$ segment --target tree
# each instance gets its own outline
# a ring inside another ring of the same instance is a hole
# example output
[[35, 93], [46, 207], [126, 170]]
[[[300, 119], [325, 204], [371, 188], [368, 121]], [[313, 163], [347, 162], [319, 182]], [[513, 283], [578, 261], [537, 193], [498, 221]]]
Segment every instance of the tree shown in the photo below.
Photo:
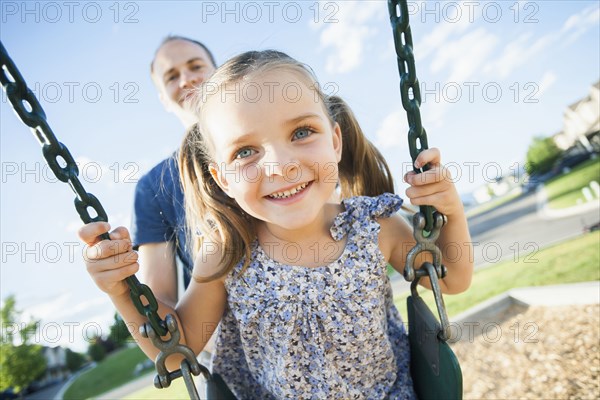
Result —
[[556, 145], [552, 137], [538, 137], [540, 136], [534, 138], [528, 149], [527, 153], [525, 169], [529, 175], [536, 174], [543, 174], [550, 171], [555, 162], [560, 156], [562, 152]]
[[[46, 360], [42, 352], [42, 346], [28, 343], [32, 333], [36, 331], [39, 321], [31, 321], [27, 323], [19, 323], [19, 317], [21, 312], [16, 309], [16, 301], [14, 296], [9, 296], [4, 300], [4, 304], [0, 310], [1, 322], [2, 329], [0, 331], [0, 390], [4, 390], [11, 387], [16, 391], [20, 391], [42, 375], [46, 369]], [[20, 344], [16, 344], [17, 333], [20, 338]]]
[[88, 354], [93, 361], [97, 362], [102, 361], [105, 357], [107, 353], [103, 344], [102, 338], [100, 336], [96, 336], [92, 341], [88, 348]]
[[80, 353], [76, 352], [73, 351], [67, 348], [66, 351], [66, 364], [69, 371], [73, 372], [77, 370], [85, 363], [86, 359], [84, 355]]
[[118, 349], [123, 346], [128, 342], [133, 341], [133, 339], [127, 325], [123, 320], [118, 313], [115, 312], [114, 317], [114, 324], [110, 328], [110, 332], [108, 338], [113, 341]]

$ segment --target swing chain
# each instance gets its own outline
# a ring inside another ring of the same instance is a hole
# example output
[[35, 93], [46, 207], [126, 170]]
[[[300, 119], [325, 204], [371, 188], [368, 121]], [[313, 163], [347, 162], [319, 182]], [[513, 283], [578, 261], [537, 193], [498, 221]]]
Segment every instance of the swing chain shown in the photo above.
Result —
[[[47, 121], [45, 112], [34, 94], [28, 87], [22, 76], [1, 42], [1, 62], [0, 81], [15, 111], [23, 123], [31, 129], [42, 146], [42, 153], [52, 171], [59, 180], [69, 184], [76, 195], [75, 201], [75, 207], [80, 217], [84, 223], [103, 221], [108, 221], [107, 214], [98, 199], [92, 194], [86, 192], [79, 178], [79, 169], [73, 157], [67, 147], [58, 141]], [[147, 286], [140, 283], [135, 276], [126, 279], [132, 299], [140, 314], [147, 316], [153, 324], [156, 331], [163, 335], [168, 333], [164, 323], [158, 323], [160, 319], [157, 314], [153, 316], [157, 309], [156, 300]], [[96, 213], [96, 217], [92, 218], [87, 207], [93, 208]], [[110, 240], [108, 233], [104, 233], [100, 238]], [[145, 298], [149, 303], [146, 307], [142, 303], [141, 297]]]
[[[388, 0], [388, 6], [393, 33], [398, 66], [400, 77], [400, 89], [402, 105], [406, 112], [409, 126], [408, 143], [414, 171], [418, 173], [428, 170], [428, 166], [418, 169], [414, 167], [414, 163], [420, 152], [428, 148], [427, 134], [422, 124], [420, 111], [421, 97], [419, 82], [416, 75], [416, 71], [411, 29], [409, 23], [408, 6], [406, 0]], [[424, 229], [427, 233], [434, 229], [434, 207], [425, 205], [420, 207], [420, 212], [424, 215], [426, 223]]]
[[[28, 87], [20, 72], [8, 54], [2, 42], [0, 42], [0, 81], [14, 110], [23, 123], [29, 127], [42, 146], [42, 153], [52, 171], [59, 180], [68, 184], [77, 196], [74, 201], [76, 210], [84, 223], [108, 221], [107, 215], [99, 200], [91, 193], [86, 192], [78, 177], [79, 171], [77, 164], [67, 147], [58, 141], [47, 121], [45, 112], [34, 94]], [[197, 399], [198, 395], [193, 384], [190, 392], [191, 373], [196, 376], [202, 373], [209, 373], [205, 367], [200, 365], [189, 348], [179, 344], [180, 333], [172, 315], [167, 315], [165, 323], [157, 313], [158, 304], [154, 294], [148, 286], [140, 283], [136, 276], [132, 275], [125, 280], [130, 290], [130, 296], [139, 313], [150, 321], [139, 329], [148, 338], [148, 332], [153, 332], [150, 336], [154, 345], [161, 350], [157, 358], [157, 366], [158, 376], [155, 378], [163, 383], [160, 387], [168, 387], [172, 379], [183, 376], [192, 399]], [[169, 373], [164, 366], [164, 360], [167, 356], [176, 353], [183, 354], [185, 358], [182, 362], [182, 369]], [[93, 208], [97, 217], [91, 218], [88, 208]], [[107, 232], [99, 236], [104, 240], [111, 240]], [[162, 340], [159, 336], [165, 336], [168, 332], [172, 337], [168, 340]]]
[[[409, 20], [408, 5], [406, 0], [388, 0], [388, 7], [394, 38], [395, 47], [400, 78], [400, 89], [403, 108], [406, 112], [409, 126], [408, 139], [410, 154], [412, 159], [414, 172], [419, 173], [429, 170], [428, 164], [420, 169], [414, 168], [414, 163], [420, 152], [428, 148], [427, 134], [422, 124], [420, 111], [421, 97], [420, 88], [416, 73], [415, 60], [413, 49], [412, 35]], [[441, 338], [448, 338], [448, 321], [438, 280], [446, 276], [446, 267], [442, 265], [441, 252], [436, 243], [441, 230], [447, 219], [432, 206], [420, 206], [420, 212], [413, 216], [413, 233], [417, 244], [408, 252], [404, 272], [404, 278], [415, 285], [421, 277], [429, 276], [434, 289], [434, 295], [442, 325]], [[434, 274], [429, 273], [430, 269], [423, 265], [415, 271], [414, 263], [418, 254], [428, 251], [433, 257], [433, 268]]]

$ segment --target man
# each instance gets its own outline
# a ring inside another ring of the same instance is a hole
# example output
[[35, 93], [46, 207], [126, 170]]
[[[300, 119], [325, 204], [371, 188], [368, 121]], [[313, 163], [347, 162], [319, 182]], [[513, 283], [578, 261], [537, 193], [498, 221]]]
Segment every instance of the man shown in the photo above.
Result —
[[[132, 228], [132, 239], [138, 248], [140, 260], [140, 280], [149, 286], [157, 298], [173, 306], [178, 302], [177, 258], [181, 259], [185, 287], [189, 282], [193, 265], [186, 237], [184, 203], [175, 154], [154, 167], [140, 179], [136, 187]], [[175, 113], [187, 130], [195, 121], [194, 115], [184, 107], [184, 102], [194, 88], [198, 86], [215, 71], [216, 65], [213, 55], [202, 43], [180, 36], [168, 36], [160, 45], [151, 64], [151, 76], [158, 90], [161, 101], [167, 111]]]

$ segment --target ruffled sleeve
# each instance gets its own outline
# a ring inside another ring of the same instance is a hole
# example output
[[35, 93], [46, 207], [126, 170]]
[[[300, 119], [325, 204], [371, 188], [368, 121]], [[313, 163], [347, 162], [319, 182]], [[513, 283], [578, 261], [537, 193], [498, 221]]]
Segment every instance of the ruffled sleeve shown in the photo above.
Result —
[[330, 230], [331, 235], [334, 240], [339, 241], [350, 232], [354, 230], [364, 229], [366, 221], [373, 221], [378, 218], [387, 218], [398, 211], [404, 201], [398, 195], [389, 193], [385, 193], [375, 197], [358, 196], [342, 200], [345, 210], [336, 216]]

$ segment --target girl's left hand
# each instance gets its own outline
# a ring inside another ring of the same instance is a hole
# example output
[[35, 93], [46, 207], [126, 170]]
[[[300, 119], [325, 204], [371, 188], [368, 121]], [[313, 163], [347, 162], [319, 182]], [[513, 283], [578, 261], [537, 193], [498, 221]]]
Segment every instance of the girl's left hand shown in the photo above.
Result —
[[429, 205], [433, 206], [444, 215], [449, 216], [463, 211], [462, 203], [449, 172], [441, 163], [441, 155], [439, 149], [433, 148], [424, 150], [420, 153], [415, 161], [415, 168], [421, 168], [429, 163], [430, 170], [421, 173], [409, 172], [404, 176], [404, 181], [411, 186], [406, 190], [406, 196], [410, 199], [411, 204], [419, 206], [424, 205]]

